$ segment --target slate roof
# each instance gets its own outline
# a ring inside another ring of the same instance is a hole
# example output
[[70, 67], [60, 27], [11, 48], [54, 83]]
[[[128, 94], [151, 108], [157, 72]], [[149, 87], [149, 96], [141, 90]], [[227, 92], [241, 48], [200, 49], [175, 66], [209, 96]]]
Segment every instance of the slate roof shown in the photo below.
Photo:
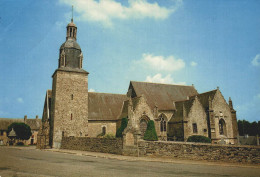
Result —
[[99, 93], [94, 92], [89, 92], [88, 98], [89, 104], [88, 103], [89, 113], [89, 120], [118, 120], [119, 117], [122, 109], [123, 103], [127, 98], [127, 96], [122, 94]]
[[[9, 125], [10, 125], [15, 122], [17, 122], [24, 123], [24, 119], [23, 118], [19, 119], [5, 118], [0, 118], [0, 130], [7, 130]], [[39, 130], [39, 129], [41, 125], [41, 119], [27, 119], [26, 124], [30, 126], [31, 130]]]
[[7, 130], [8, 126], [13, 123], [16, 122], [24, 122], [24, 119], [20, 119], [6, 118], [0, 118], [0, 130]]
[[177, 85], [165, 84], [154, 83], [142, 82], [131, 81], [130, 84], [129, 88], [133, 88], [133, 92], [132, 95], [139, 96], [144, 95], [150, 108], [153, 109], [156, 105], [158, 108], [158, 110], [174, 110], [176, 109], [173, 103], [174, 102], [178, 101], [187, 100], [187, 97], [193, 96], [198, 94], [197, 90], [192, 86]]
[[26, 122], [26, 124], [30, 126], [31, 130], [39, 130], [42, 123], [41, 119], [27, 119]]

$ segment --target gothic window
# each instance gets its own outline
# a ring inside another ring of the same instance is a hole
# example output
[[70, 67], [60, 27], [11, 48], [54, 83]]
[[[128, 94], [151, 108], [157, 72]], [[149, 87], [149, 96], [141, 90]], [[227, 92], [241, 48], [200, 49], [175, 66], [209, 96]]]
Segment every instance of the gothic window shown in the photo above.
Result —
[[143, 137], [147, 128], [147, 126], [148, 120], [144, 118], [143, 117], [140, 121], [140, 126], [141, 136]]
[[162, 132], [166, 132], [167, 126], [166, 116], [163, 114], [162, 113], [159, 117], [160, 123], [160, 131]]
[[102, 134], [105, 135], [106, 133], [106, 127], [104, 125], [102, 128]]
[[197, 133], [198, 132], [197, 129], [197, 124], [195, 123], [192, 124], [193, 129], [193, 133]]
[[220, 135], [225, 135], [226, 133], [226, 125], [224, 120], [222, 119], [220, 119], [219, 124], [219, 131]]

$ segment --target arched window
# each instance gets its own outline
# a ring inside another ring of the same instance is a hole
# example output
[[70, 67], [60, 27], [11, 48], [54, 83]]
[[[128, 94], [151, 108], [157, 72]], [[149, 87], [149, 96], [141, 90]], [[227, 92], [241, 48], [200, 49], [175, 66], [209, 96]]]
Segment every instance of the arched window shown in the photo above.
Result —
[[102, 128], [102, 134], [105, 135], [106, 133], [106, 127], [104, 125]]
[[160, 123], [160, 131], [162, 132], [166, 132], [167, 130], [167, 120], [166, 122], [167, 119], [165, 115], [163, 114], [162, 113], [159, 117]]
[[219, 131], [220, 135], [226, 135], [226, 125], [224, 120], [222, 119], [220, 119], [219, 122]]
[[143, 137], [147, 128], [147, 126], [149, 119], [147, 116], [142, 116], [140, 120], [140, 125], [141, 137]]

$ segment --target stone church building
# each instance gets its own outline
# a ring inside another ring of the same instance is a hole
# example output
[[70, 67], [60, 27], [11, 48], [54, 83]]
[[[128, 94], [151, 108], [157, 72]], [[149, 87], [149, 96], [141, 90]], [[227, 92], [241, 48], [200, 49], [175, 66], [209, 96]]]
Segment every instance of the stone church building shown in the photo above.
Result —
[[96, 137], [101, 133], [106, 134], [108, 133], [115, 134], [121, 123], [122, 118], [128, 118], [128, 125], [125, 131], [133, 131], [142, 138], [146, 130], [148, 121], [153, 120], [155, 124], [157, 134], [160, 140], [169, 140], [186, 141], [189, 136], [194, 135], [202, 135], [210, 138], [214, 144], [221, 141], [230, 144], [235, 144], [237, 140], [237, 127], [236, 112], [233, 108], [231, 98], [227, 104], [219, 89], [214, 90], [204, 93], [198, 93], [194, 86], [177, 85], [153, 83], [130, 81], [128, 91], [126, 95], [118, 94], [88, 92], [88, 72], [82, 68], [83, 58], [83, 54], [77, 41], [77, 28], [72, 19], [67, 26], [66, 41], [60, 46], [59, 55], [58, 67], [54, 72], [52, 76], [53, 80], [52, 86], [52, 90], [47, 90], [44, 106], [42, 120], [42, 127], [38, 136], [38, 143], [42, 148], [47, 147], [60, 148], [62, 137], [67, 137], [71, 136], [78, 137]]

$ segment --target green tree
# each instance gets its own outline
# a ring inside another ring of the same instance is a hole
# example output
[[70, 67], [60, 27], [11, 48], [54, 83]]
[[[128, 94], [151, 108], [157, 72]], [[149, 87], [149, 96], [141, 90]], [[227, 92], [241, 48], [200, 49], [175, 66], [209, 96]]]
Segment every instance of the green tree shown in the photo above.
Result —
[[239, 135], [242, 136], [244, 135], [243, 125], [243, 121], [239, 120], [238, 121], [238, 127]]
[[155, 121], [151, 120], [149, 121], [148, 122], [148, 123], [146, 131], [144, 135], [144, 140], [153, 141], [157, 141], [158, 139], [157, 134], [155, 128], [154, 122]]
[[258, 125], [256, 121], [255, 121], [250, 124], [250, 128], [249, 135], [252, 136], [256, 136], [257, 134], [258, 129]]
[[7, 132], [9, 135], [9, 133], [12, 129], [14, 130], [16, 134], [16, 138], [22, 140], [28, 140], [30, 137], [32, 135], [30, 126], [24, 123], [15, 123], [17, 122], [13, 123], [10, 126], [9, 124]]
[[122, 137], [123, 135], [122, 134], [124, 130], [127, 126], [128, 123], [128, 119], [126, 118], [122, 118], [121, 125], [117, 130], [116, 133], [116, 137]]
[[207, 143], [211, 143], [211, 142], [210, 138], [204, 136], [198, 135], [191, 135], [193, 136], [189, 136], [187, 140], [187, 142], [196, 142]]

